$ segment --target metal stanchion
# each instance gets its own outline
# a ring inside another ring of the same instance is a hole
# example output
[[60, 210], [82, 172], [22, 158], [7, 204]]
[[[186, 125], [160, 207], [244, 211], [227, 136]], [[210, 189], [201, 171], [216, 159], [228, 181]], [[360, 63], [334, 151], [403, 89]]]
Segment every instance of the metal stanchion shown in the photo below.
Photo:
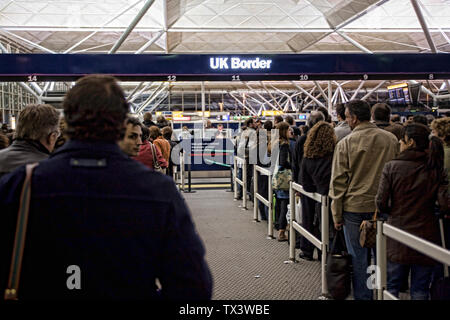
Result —
[[234, 192], [234, 176], [233, 178], [234, 172], [234, 168], [230, 166], [230, 189], [225, 191], [228, 192]]
[[185, 174], [184, 153], [182, 152], [180, 152], [180, 181], [181, 189], [184, 193], [185, 191]]
[[237, 163], [237, 159], [235, 156], [233, 162], [234, 162], [233, 173], [234, 171], [233, 178], [234, 194], [234, 198], [236, 201], [238, 196], [237, 177], [237, 170], [238, 172]]
[[329, 244], [329, 198], [326, 196], [321, 196], [321, 204], [322, 228], [321, 237], [322, 247], [321, 254], [322, 288], [322, 293], [325, 298], [328, 294], [328, 289], [326, 277], [326, 263], [327, 255]]
[[273, 199], [272, 180], [272, 174], [268, 175], [268, 199], [269, 203], [268, 210], [268, 234], [267, 238], [270, 239], [274, 239], [273, 232], [274, 227], [273, 224]]
[[377, 271], [377, 281], [379, 285], [377, 289], [377, 300], [383, 300], [384, 296], [383, 292], [388, 287], [386, 286], [387, 280], [387, 270], [386, 247], [386, 237], [383, 233], [383, 221], [379, 220], [377, 222], [376, 249], [376, 253]]
[[293, 223], [294, 219], [295, 211], [295, 197], [294, 190], [292, 186], [292, 180], [290, 183], [289, 194], [290, 211], [290, 215], [289, 226], [290, 224], [289, 233], [289, 241], [290, 239], [289, 248], [289, 258], [290, 260], [295, 262], [295, 247], [296, 237]]
[[189, 164], [191, 163], [187, 164], [188, 168], [188, 191], [184, 191], [187, 193], [194, 193], [197, 191], [191, 190], [191, 164]]
[[242, 170], [243, 172], [242, 177], [243, 177], [242, 196], [243, 201], [242, 208], [244, 210], [248, 210], [247, 207], [247, 164], [248, 163], [244, 162]]
[[256, 195], [258, 192], [258, 178], [257, 174], [256, 165], [254, 165], [253, 168], [253, 184], [254, 182], [253, 191], [253, 218], [255, 222], [259, 222], [258, 217], [258, 199]]

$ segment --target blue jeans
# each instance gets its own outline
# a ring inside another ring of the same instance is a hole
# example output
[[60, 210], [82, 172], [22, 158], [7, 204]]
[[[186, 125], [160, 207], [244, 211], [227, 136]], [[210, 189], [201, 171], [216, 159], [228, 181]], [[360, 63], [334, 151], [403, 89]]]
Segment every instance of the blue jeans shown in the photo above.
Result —
[[411, 300], [429, 300], [429, 291], [433, 270], [436, 268], [433, 266], [407, 265], [395, 263], [388, 261], [387, 264], [387, 290], [397, 298], [403, 282], [407, 281], [409, 268], [411, 271], [411, 286], [410, 290]]
[[360, 242], [359, 244], [360, 233], [359, 229], [362, 221], [371, 219], [374, 213], [359, 213], [343, 212], [344, 226], [343, 228], [347, 250], [352, 257], [353, 273], [353, 279], [352, 277], [354, 300], [373, 300], [373, 291], [367, 287], [367, 280], [370, 275], [366, 272], [370, 262], [371, 253], [370, 249], [361, 247]]

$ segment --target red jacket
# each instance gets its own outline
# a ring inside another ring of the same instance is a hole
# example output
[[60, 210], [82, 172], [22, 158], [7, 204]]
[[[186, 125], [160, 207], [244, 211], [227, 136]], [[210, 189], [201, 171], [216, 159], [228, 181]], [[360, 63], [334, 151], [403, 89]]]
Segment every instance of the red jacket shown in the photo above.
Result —
[[[140, 150], [138, 154], [138, 156], [131, 158], [140, 162], [146, 166], [152, 169], [154, 168], [153, 161], [153, 154], [151, 146], [149, 141], [144, 141], [144, 145], [141, 145]], [[161, 167], [166, 168], [168, 165], [167, 161], [163, 157], [159, 148], [155, 145], [156, 154], [156, 158], [159, 163]]]

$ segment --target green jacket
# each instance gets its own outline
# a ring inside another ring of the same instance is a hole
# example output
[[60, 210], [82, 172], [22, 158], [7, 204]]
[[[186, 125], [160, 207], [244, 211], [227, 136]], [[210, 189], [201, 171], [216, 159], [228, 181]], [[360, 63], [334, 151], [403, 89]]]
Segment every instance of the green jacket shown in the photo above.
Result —
[[363, 122], [353, 129], [352, 133], [347, 136], [338, 142], [333, 156], [332, 173], [330, 184], [329, 196], [332, 201], [331, 206], [334, 223], [343, 223], [342, 211], [360, 213], [375, 212], [375, 197], [377, 193], [379, 182], [385, 163], [396, 157], [399, 151], [399, 144], [397, 139], [394, 134], [379, 128], [376, 125], [369, 122]]

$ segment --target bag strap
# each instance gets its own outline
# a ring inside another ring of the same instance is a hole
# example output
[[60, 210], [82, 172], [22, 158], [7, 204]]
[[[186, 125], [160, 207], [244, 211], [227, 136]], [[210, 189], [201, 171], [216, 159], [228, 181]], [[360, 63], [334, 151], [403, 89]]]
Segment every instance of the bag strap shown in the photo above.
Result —
[[153, 165], [154, 167], [158, 167], [159, 166], [159, 162], [157, 160], [155, 147], [153, 143], [151, 142], [149, 142], [151, 146], [152, 152], [153, 161]]
[[378, 209], [377, 207], [375, 210], [375, 212], [372, 218], [373, 221], [377, 221]]
[[339, 237], [343, 250], [345, 247], [345, 251], [347, 251], [347, 250], [345, 242], [345, 239], [343, 239], [344, 235], [343, 236], [343, 231], [342, 229], [340, 230], [336, 230], [336, 231], [329, 254], [334, 254], [335, 250], [336, 242], [337, 244], [337, 240]]
[[39, 163], [33, 163], [26, 165], [26, 176], [21, 190], [19, 210], [18, 213], [16, 230], [13, 250], [7, 287], [5, 290], [4, 299], [7, 300], [17, 300], [19, 283], [22, 263], [25, 241], [31, 194], [31, 179], [33, 170]]

